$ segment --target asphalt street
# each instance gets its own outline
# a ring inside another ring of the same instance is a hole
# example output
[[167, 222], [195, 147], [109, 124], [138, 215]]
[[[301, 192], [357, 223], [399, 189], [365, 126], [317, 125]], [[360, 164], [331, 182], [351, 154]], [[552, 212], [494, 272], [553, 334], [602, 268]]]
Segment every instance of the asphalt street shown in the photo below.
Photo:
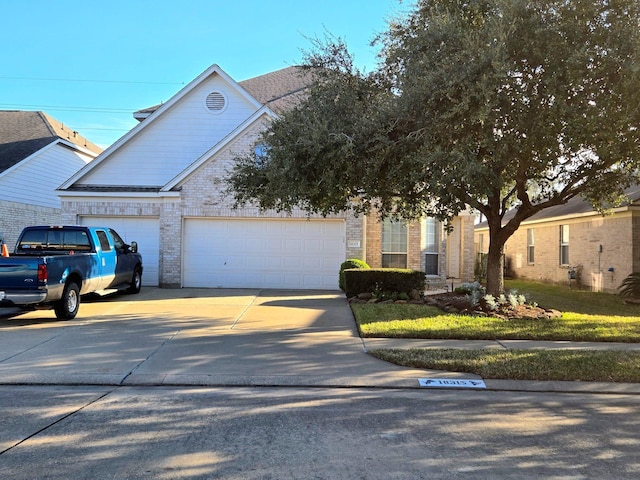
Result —
[[1, 386], [0, 393], [1, 434], [0, 478], [23, 479], [358, 479], [477, 479], [502, 478], [597, 479], [636, 479], [640, 477], [640, 456], [638, 450], [640, 423], [638, 396], [612, 395], [397, 389], [244, 387], [205, 388], [197, 387], [109, 387]]

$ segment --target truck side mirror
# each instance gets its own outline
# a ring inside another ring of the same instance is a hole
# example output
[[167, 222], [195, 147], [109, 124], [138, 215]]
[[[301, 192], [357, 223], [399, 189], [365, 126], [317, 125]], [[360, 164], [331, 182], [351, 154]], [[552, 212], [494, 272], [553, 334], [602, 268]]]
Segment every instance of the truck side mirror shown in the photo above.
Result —
[[137, 253], [138, 251], [138, 245], [136, 241], [132, 241], [130, 247], [130, 251], [133, 253]]

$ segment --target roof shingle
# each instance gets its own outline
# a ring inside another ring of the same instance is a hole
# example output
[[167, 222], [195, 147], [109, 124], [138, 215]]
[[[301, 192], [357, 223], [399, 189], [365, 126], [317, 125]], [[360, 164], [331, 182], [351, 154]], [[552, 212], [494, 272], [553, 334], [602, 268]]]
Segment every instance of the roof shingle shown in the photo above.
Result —
[[103, 150], [66, 126], [43, 112], [37, 111], [24, 111], [0, 110], [0, 172], [4, 171], [58, 139], [62, 139], [98, 154]]

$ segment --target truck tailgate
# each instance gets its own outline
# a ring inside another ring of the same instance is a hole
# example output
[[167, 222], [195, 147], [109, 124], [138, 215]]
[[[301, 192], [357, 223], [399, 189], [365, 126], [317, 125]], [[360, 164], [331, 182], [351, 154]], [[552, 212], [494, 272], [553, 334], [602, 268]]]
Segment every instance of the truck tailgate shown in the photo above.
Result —
[[25, 289], [36, 289], [38, 286], [38, 269], [39, 259], [36, 257], [16, 256], [4, 257], [0, 258], [0, 290]]

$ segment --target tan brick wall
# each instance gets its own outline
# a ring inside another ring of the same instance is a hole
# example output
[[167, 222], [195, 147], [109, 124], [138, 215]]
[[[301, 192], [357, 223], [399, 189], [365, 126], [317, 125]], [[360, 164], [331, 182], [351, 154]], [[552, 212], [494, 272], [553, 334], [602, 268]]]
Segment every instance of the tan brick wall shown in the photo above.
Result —
[[182, 215], [182, 209], [179, 201], [165, 203], [161, 206], [159, 222], [160, 236], [160, 254], [159, 258], [160, 286], [167, 288], [177, 288], [181, 286], [182, 276], [182, 228], [183, 224]]
[[377, 215], [374, 214], [366, 216], [366, 256], [365, 260], [370, 267], [375, 268], [380, 268], [382, 265], [382, 223], [378, 220]]
[[[474, 233], [473, 216], [464, 214], [454, 219], [453, 224], [456, 234], [452, 236], [446, 233], [443, 225], [441, 225], [440, 236], [439, 279], [432, 279], [434, 283], [442, 283], [449, 274], [448, 263], [449, 257], [454, 256], [457, 267], [454, 276], [464, 281], [473, 281], [475, 256], [474, 245]], [[366, 217], [365, 261], [373, 268], [381, 268], [382, 252], [382, 224], [375, 213]], [[416, 221], [408, 224], [408, 268], [425, 271], [425, 227], [424, 222]]]
[[462, 249], [463, 255], [462, 280], [466, 282], [474, 281], [475, 269], [475, 256], [474, 233], [475, 216], [469, 215], [464, 218], [464, 224], [463, 245]]
[[363, 259], [363, 255], [366, 242], [364, 235], [366, 218], [363, 216], [356, 217], [349, 215], [346, 219], [346, 258], [349, 259], [354, 258], [359, 259]]
[[[569, 265], [576, 267], [579, 274], [578, 285], [598, 291], [615, 292], [622, 281], [640, 262], [636, 248], [634, 254], [634, 245], [639, 245], [640, 235], [636, 227], [640, 225], [639, 219], [629, 211], [606, 216], [594, 214], [590, 216], [539, 223], [523, 224], [505, 244], [505, 255], [516, 277], [538, 281], [568, 284], [568, 266], [560, 264], [560, 225], [569, 225]], [[534, 228], [535, 246], [534, 264], [527, 264], [527, 228]], [[488, 230], [484, 230], [485, 236], [485, 251], [488, 247]], [[477, 241], [480, 232], [475, 232]], [[602, 252], [598, 251], [602, 244]], [[576, 286], [576, 280], [571, 283]]]
[[[242, 152], [251, 149], [261, 126], [256, 126], [253, 130], [220, 152], [211, 160], [198, 169], [182, 183], [180, 199], [135, 199], [101, 198], [95, 201], [71, 200], [69, 196], [62, 204], [65, 222], [70, 223], [77, 223], [79, 216], [86, 215], [145, 216], [159, 218], [160, 237], [159, 278], [160, 287], [180, 287], [182, 274], [182, 236], [184, 217], [216, 218], [324, 218], [317, 215], [309, 215], [304, 211], [297, 209], [290, 214], [271, 211], [261, 211], [257, 206], [249, 205], [239, 209], [234, 208], [232, 197], [226, 193], [227, 186], [224, 180], [233, 166], [233, 159]], [[364, 246], [362, 241], [363, 229], [363, 219], [349, 214], [328, 216], [328, 218], [345, 220], [345, 258], [361, 258]]]
[[27, 226], [40, 225], [58, 225], [63, 223], [63, 219], [61, 209], [55, 208], [37, 206], [1, 200], [0, 203], [0, 233], [4, 238], [9, 250], [12, 251], [23, 228]]
[[420, 270], [424, 271], [424, 260], [422, 240], [423, 236], [422, 233], [425, 229], [420, 221], [415, 221], [408, 224], [407, 228], [408, 240], [407, 249], [408, 247], [407, 258], [407, 268], [415, 270]]

